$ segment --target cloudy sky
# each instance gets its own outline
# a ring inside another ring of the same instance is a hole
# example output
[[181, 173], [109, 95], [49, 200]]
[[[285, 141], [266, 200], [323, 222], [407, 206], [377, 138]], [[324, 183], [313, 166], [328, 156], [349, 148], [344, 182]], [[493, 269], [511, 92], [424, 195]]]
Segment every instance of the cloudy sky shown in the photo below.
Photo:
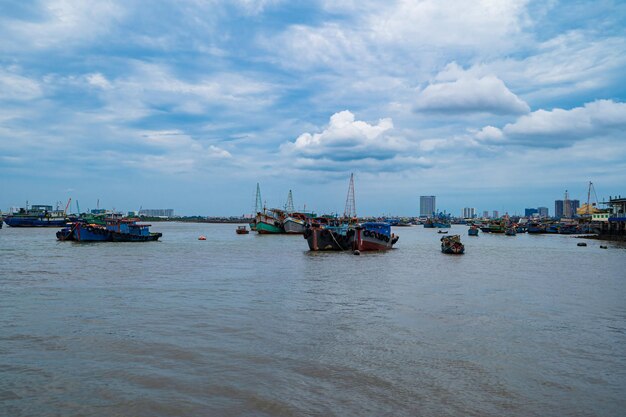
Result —
[[568, 189], [573, 197], [586, 201], [587, 183], [592, 180], [600, 198], [626, 192], [626, 3], [622, 1], [440, 0], [192, 0], [176, 2], [161, 0], [3, 0], [0, 7], [0, 208], [78, 199], [82, 209], [100, 206], [119, 209], [174, 208], [179, 214], [234, 215], [252, 212], [257, 181], [268, 205], [281, 206], [292, 188], [296, 206], [323, 212], [343, 211], [350, 172], [355, 172], [358, 214], [417, 215], [420, 195], [437, 195], [438, 208], [457, 214], [464, 207], [517, 213], [527, 207], [550, 206]]

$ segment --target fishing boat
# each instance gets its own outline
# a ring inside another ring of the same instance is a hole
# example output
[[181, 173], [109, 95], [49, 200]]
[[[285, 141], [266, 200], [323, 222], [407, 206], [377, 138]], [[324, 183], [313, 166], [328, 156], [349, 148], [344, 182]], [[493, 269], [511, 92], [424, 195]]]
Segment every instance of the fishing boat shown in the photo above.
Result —
[[391, 232], [391, 226], [389, 223], [381, 222], [365, 222], [355, 227], [355, 231], [353, 247], [354, 250], [363, 251], [374, 251], [387, 250], [392, 248], [394, 244], [398, 241], [399, 237]]
[[493, 221], [489, 224], [489, 229], [490, 233], [504, 233], [506, 230], [506, 226], [504, 221], [497, 220]]
[[307, 243], [311, 251], [345, 251], [353, 249], [355, 230], [346, 223], [338, 226], [330, 225], [324, 225], [314, 222], [311, 226], [306, 228], [303, 236]]
[[285, 219], [286, 215], [284, 211], [277, 209], [264, 209], [264, 212], [259, 212], [256, 217], [256, 229], [257, 233], [262, 234], [280, 234], [285, 232], [283, 226], [283, 220]]
[[286, 217], [283, 222], [283, 228], [286, 234], [303, 234], [306, 228], [307, 223], [308, 219], [306, 215], [302, 213], [292, 213]]
[[441, 234], [447, 234], [448, 232], [447, 231], [439, 230], [438, 233]]
[[63, 227], [70, 219], [66, 213], [70, 203], [69, 200], [65, 211], [61, 210], [53, 210], [53, 207], [49, 205], [33, 205], [28, 209], [28, 205], [24, 208], [20, 208], [17, 213], [10, 214], [5, 217], [4, 221], [8, 226], [15, 227]]
[[236, 233], [239, 234], [249, 234], [249, 231], [245, 225], [243, 226], [238, 226], [236, 230]]
[[539, 234], [546, 233], [546, 227], [544, 224], [537, 222], [531, 222], [527, 224], [526, 230], [528, 234]]
[[507, 227], [505, 231], [505, 235], [510, 236], [515, 236], [516, 234], [516, 229], [513, 227]]
[[448, 254], [464, 254], [464, 246], [460, 240], [460, 235], [448, 235], [450, 236], [445, 236], [441, 238], [441, 252]]
[[134, 242], [157, 241], [162, 235], [162, 233], [153, 233], [149, 231], [150, 224], [143, 224], [137, 223], [138, 219], [130, 218], [112, 218], [106, 220], [106, 225], [104, 226], [98, 224], [88, 223], [77, 221], [71, 223], [56, 234], [59, 240], [71, 240], [79, 242]]
[[478, 226], [474, 225], [472, 225], [468, 230], [468, 235], [471, 236], [478, 236], [479, 230]]
[[427, 218], [424, 222], [423, 225], [424, 228], [435, 228], [435, 226], [432, 219], [431, 218]]

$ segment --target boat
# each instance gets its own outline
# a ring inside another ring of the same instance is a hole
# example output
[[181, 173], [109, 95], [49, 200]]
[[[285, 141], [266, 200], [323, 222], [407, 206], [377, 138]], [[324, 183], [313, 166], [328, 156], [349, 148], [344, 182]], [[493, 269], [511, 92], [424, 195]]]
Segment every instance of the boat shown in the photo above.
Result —
[[391, 232], [391, 226], [389, 223], [381, 222], [364, 222], [355, 227], [355, 232], [353, 246], [353, 250], [364, 251], [374, 251], [387, 250], [392, 248], [394, 244], [398, 241], [399, 237]]
[[150, 224], [143, 224], [137, 223], [138, 219], [132, 218], [111, 218], [106, 220], [106, 226], [102, 225], [77, 221], [71, 223], [61, 230], [56, 235], [59, 240], [71, 240], [79, 242], [134, 242], [157, 241], [162, 235], [162, 233], [153, 233], [149, 231]]
[[450, 236], [445, 236], [441, 238], [441, 252], [448, 254], [464, 254], [464, 245], [460, 241], [460, 235], [448, 235]]
[[468, 230], [468, 235], [471, 236], [478, 236], [479, 230], [479, 229], [476, 225], [472, 225]]
[[339, 226], [328, 225], [324, 225], [314, 222], [311, 226], [306, 228], [303, 234], [304, 239], [307, 240], [310, 251], [347, 251], [353, 248], [355, 229], [349, 226], [347, 223]]
[[513, 227], [507, 227], [505, 231], [505, 235], [510, 236], [515, 236], [516, 234], [516, 229]]
[[503, 233], [506, 231], [506, 227], [504, 221], [500, 221], [496, 220], [497, 221], [492, 221], [489, 225], [489, 229], [490, 233]]
[[283, 222], [287, 214], [283, 211], [278, 209], [264, 209], [264, 212], [259, 212], [256, 217], [256, 229], [257, 233], [262, 234], [279, 234], [284, 233]]
[[286, 234], [303, 234], [306, 228], [307, 223], [308, 219], [306, 215], [302, 213], [291, 213], [284, 219], [283, 224], [283, 228]]
[[236, 230], [236, 233], [239, 234], [249, 234], [249, 231], [245, 225], [243, 226], [238, 226]]
[[20, 208], [17, 213], [7, 215], [4, 219], [4, 223], [11, 227], [62, 227], [68, 223], [71, 219], [66, 215], [67, 207], [65, 211], [59, 210], [53, 210], [53, 207], [49, 205], [33, 205], [29, 208]]
[[432, 219], [431, 218], [427, 218], [424, 222], [423, 225], [424, 228], [435, 228], [435, 226]]
[[526, 230], [528, 234], [539, 234], [546, 233], [546, 228], [544, 224], [537, 222], [531, 222], [527, 224]]
[[438, 233], [441, 234], [447, 234], [448, 232], [447, 231], [439, 230]]
[[202, 235], [198, 237], [198, 240], [202, 241], [206, 241], [207, 237], [206, 239], [206, 236]]

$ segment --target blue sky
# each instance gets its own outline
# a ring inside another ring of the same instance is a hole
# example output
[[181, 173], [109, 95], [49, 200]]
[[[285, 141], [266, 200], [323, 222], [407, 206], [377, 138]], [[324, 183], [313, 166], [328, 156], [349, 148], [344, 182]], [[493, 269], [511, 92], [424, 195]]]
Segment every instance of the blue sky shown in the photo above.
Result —
[[567, 188], [572, 197], [586, 200], [587, 184], [592, 180], [600, 198], [626, 192], [626, 3], [621, 1], [512, 1], [238, 0], [223, 1], [55, 0], [43, 1], [5, 0], [0, 5], [0, 208], [79, 199], [82, 208], [101, 206], [126, 210], [142, 208], [174, 208], [179, 214], [236, 215], [252, 211], [257, 181], [269, 206], [281, 206], [292, 188], [296, 206], [323, 212], [342, 211], [350, 173], [355, 172], [357, 207], [359, 215], [417, 215], [420, 195], [437, 195], [438, 208], [458, 214], [463, 207], [519, 213], [526, 207], [547, 206], [551, 210]]

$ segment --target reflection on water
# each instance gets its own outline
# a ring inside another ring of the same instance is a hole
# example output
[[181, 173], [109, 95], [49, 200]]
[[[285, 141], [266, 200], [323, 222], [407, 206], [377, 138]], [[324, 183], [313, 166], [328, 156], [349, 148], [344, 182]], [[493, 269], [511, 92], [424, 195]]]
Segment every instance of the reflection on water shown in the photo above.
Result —
[[[589, 247], [576, 247], [577, 240], [567, 236], [466, 236], [466, 227], [454, 226], [467, 247], [465, 256], [441, 255], [437, 231], [417, 227], [396, 229], [401, 237], [396, 249], [386, 253], [310, 253], [301, 236], [235, 235], [235, 225], [157, 223], [152, 228], [164, 234], [162, 242], [83, 244], [55, 241], [54, 230], [2, 228], [0, 238], [0, 415], [17, 416], [131, 415], [136, 416], [260, 415], [277, 416], [314, 415], [368, 415], [377, 416], [454, 415], [505, 416], [620, 415], [626, 407], [626, 321], [625, 248], [613, 245], [601, 251], [599, 241], [587, 241]], [[208, 241], [196, 240], [201, 233]]]

